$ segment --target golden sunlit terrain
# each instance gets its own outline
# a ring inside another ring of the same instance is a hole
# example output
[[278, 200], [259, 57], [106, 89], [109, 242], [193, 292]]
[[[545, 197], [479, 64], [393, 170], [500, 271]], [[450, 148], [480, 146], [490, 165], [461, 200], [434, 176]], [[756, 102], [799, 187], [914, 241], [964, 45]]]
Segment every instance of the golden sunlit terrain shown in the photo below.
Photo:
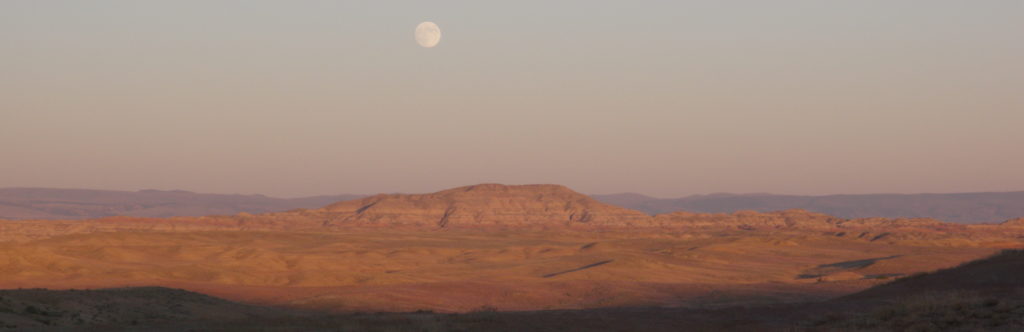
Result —
[[842, 219], [800, 211], [769, 213], [704, 214], [680, 213], [652, 216], [600, 203], [560, 186], [522, 186], [478, 185], [423, 195], [380, 195], [332, 205], [323, 209], [225, 217], [156, 219], [118, 218], [78, 221], [10, 221], [1, 223], [7, 242], [0, 244], [0, 287], [66, 289], [161, 286], [187, 289], [245, 303], [342, 312], [410, 311], [465, 312], [484, 310], [505, 311], [657, 306], [695, 308], [806, 302], [847, 294], [908, 275], [949, 267], [1020, 245], [1021, 228], [1010, 222], [1003, 225], [955, 225], [930, 220]]
[[0, 10], [0, 331], [373, 331], [377, 332], [756, 331], [1024, 331], [1024, 139], [1024, 1], [243, 1], [4, 0]]

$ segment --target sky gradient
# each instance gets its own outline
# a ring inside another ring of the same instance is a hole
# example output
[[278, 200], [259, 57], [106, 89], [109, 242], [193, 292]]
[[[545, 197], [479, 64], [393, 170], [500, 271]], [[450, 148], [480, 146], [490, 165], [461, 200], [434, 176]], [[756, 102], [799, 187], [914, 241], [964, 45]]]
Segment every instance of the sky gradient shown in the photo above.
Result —
[[[163, 1], [12, 1], [0, 1], [0, 187], [25, 186], [137, 190], [146, 188], [294, 196], [343, 193], [424, 192], [482, 182], [563, 184], [586, 193], [636, 192], [665, 197], [717, 192], [764, 192], [798, 194], [999, 191], [1024, 189], [1024, 1], [612, 1]], [[444, 36], [437, 48], [418, 47], [412, 31], [423, 20], [438, 23]]]

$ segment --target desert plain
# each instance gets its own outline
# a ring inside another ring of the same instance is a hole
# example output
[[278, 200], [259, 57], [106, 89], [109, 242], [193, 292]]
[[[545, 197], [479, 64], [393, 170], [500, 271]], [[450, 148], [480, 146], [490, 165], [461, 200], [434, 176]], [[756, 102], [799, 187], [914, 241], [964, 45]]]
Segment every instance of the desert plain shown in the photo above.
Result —
[[927, 219], [843, 219], [800, 210], [714, 214], [677, 212], [652, 216], [599, 202], [562, 186], [484, 184], [419, 195], [378, 195], [316, 208], [273, 213], [224, 216], [157, 218], [116, 217], [86, 220], [24, 220], [0, 222], [0, 288], [91, 289], [156, 286], [189, 290], [244, 304], [337, 313], [412, 312], [463, 313], [647, 307], [701, 309], [814, 302], [843, 296], [900, 278], [951, 267], [1008, 249], [1024, 247], [1024, 222], [1013, 220], [998, 224], [963, 225]]

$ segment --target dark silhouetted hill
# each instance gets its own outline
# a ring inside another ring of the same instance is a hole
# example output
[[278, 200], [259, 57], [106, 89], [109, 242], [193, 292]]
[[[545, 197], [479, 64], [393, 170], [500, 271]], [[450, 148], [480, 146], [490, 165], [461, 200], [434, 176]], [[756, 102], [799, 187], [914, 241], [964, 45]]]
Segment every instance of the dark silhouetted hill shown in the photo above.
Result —
[[282, 310], [250, 306], [184, 290], [159, 287], [138, 287], [94, 290], [58, 290], [34, 289], [0, 290], [0, 330], [104, 330], [114, 327], [144, 330], [163, 325], [185, 322], [235, 321], [258, 316], [270, 316]]
[[874, 287], [846, 297], [850, 299], [891, 298], [896, 298], [938, 292], [963, 291], [974, 291], [992, 294], [1010, 294], [1019, 289], [1024, 289], [1024, 278], [1020, 278], [1024, 271], [1024, 250], [1006, 250], [996, 255], [983, 259], [968, 262], [956, 267], [899, 279], [892, 282]]
[[823, 314], [809, 323], [810, 330], [833, 331], [843, 330], [874, 331], [1024, 331], [1024, 280], [1020, 277], [1024, 270], [1024, 250], [1008, 250], [994, 256], [966, 263], [957, 267], [900, 279], [818, 305], [819, 308], [829, 308], [831, 313]]

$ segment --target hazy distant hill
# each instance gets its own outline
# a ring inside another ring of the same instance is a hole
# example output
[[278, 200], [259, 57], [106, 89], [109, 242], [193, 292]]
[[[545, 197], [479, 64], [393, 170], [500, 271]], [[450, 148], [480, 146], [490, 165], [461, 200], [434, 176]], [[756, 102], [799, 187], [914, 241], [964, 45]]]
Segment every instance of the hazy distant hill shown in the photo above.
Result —
[[760, 194], [735, 195], [731, 194], [700, 195], [671, 199], [660, 199], [632, 193], [591, 196], [603, 202], [655, 214], [684, 210], [693, 212], [724, 213], [744, 210], [765, 211], [800, 209], [827, 214], [843, 218], [860, 218], [879, 217], [932, 218], [946, 221], [967, 223], [980, 222], [999, 222], [1024, 216], [1024, 192], [991, 192], [987, 193], [920, 194], [884, 194], [805, 196]]
[[[888, 194], [805, 196], [762, 194], [724, 194], [698, 195], [681, 198], [663, 199], [632, 193], [591, 196], [601, 202], [654, 214], [682, 211], [714, 213], [728, 213], [745, 210], [765, 212], [792, 209], [801, 209], [846, 218], [932, 218], [940, 220], [965, 223], [982, 222], [999, 222], [1024, 216], [1024, 191], [1018, 192], [934, 194]], [[114, 216], [157, 217], [223, 215], [285, 211], [298, 208], [320, 208], [334, 203], [367, 197], [363, 195], [335, 195], [285, 199], [258, 195], [239, 195], [205, 194], [182, 191], [161, 191], [157, 190], [121, 191], [75, 189], [26, 188], [0, 188], [0, 219], [81, 219]]]
[[240, 212], [255, 213], [282, 211], [299, 208], [318, 208], [340, 201], [361, 198], [361, 195], [344, 195], [320, 196], [286, 199], [255, 195], [202, 194], [185, 191], [162, 191], [156, 190], [124, 191], [73, 189], [25, 188], [0, 188], [0, 219], [81, 219], [114, 216], [161, 217], [186, 216], [224, 215], [236, 214]]

